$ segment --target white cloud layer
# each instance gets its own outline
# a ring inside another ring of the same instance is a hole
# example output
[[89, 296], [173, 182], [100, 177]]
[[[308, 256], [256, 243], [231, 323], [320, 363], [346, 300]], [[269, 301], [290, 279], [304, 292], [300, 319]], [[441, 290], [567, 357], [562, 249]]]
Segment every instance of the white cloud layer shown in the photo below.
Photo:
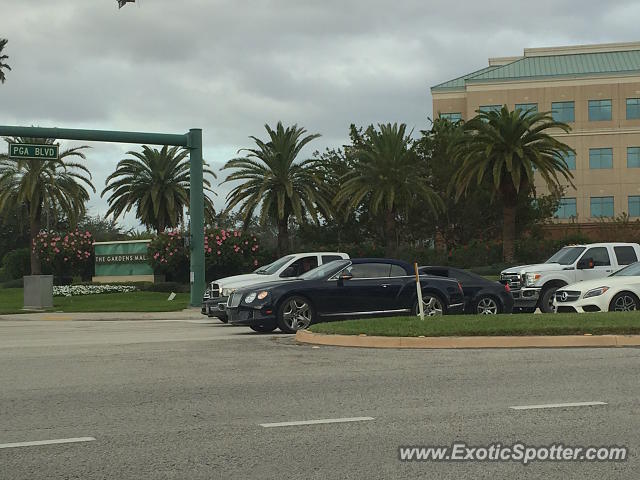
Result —
[[[405, 122], [416, 131], [427, 126], [431, 110], [430, 86], [485, 66], [488, 57], [520, 54], [525, 47], [533, 47], [638, 40], [637, 24], [640, 8], [637, 2], [549, 1], [526, 2], [509, 0], [451, 2], [416, 0], [327, 0], [320, 2], [285, 0], [145, 0], [118, 10], [115, 0], [0, 0], [0, 36], [10, 39], [6, 49], [12, 69], [0, 91], [0, 124], [90, 128], [181, 133], [196, 126], [204, 129], [205, 156], [216, 170], [241, 147], [251, 146], [249, 135], [264, 136], [264, 123], [296, 123], [321, 136], [305, 154], [346, 143], [349, 123]], [[133, 147], [95, 143], [87, 156], [98, 192], [120, 158]], [[89, 203], [93, 213], [105, 213], [106, 201], [96, 194]], [[221, 209], [228, 186], [221, 186], [214, 204]], [[124, 223], [134, 227], [138, 224], [130, 215]]]

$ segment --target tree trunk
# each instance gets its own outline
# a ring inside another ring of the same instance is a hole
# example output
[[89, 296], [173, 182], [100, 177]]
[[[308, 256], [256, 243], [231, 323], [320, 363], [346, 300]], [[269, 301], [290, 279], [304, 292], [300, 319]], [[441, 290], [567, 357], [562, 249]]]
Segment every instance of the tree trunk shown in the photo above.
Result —
[[505, 263], [510, 263], [514, 261], [514, 254], [515, 250], [514, 245], [515, 237], [516, 215], [516, 202], [511, 202], [507, 199], [504, 199], [503, 208], [503, 259]]
[[40, 259], [36, 252], [34, 248], [34, 244], [36, 237], [40, 231], [41, 223], [39, 216], [35, 218], [31, 217], [30, 224], [30, 261], [31, 275], [41, 275], [42, 273]]
[[287, 254], [289, 250], [288, 225], [288, 217], [278, 220], [278, 233], [277, 244], [278, 256], [281, 257]]
[[392, 258], [396, 256], [397, 249], [397, 245], [395, 232], [396, 230], [395, 214], [392, 210], [385, 213], [384, 224], [385, 248], [385, 254], [388, 258]]

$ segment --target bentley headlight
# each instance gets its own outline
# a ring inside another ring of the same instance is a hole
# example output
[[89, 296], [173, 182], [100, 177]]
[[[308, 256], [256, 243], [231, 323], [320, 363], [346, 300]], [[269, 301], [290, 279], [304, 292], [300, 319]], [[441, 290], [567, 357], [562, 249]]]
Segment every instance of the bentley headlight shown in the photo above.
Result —
[[234, 288], [222, 288], [221, 290], [221, 294], [223, 297], [227, 297], [231, 295], [236, 289]]
[[528, 286], [534, 286], [537, 280], [541, 279], [541, 274], [536, 272], [530, 272], [525, 274], [525, 285]]
[[249, 293], [244, 299], [244, 302], [247, 303], [252, 303], [255, 299], [257, 295], [257, 293], [255, 292], [251, 292], [253, 293]]
[[593, 289], [592, 289], [586, 292], [583, 298], [587, 298], [599, 296], [603, 294], [609, 290], [609, 287], [603, 286], [604, 287], [600, 287]]

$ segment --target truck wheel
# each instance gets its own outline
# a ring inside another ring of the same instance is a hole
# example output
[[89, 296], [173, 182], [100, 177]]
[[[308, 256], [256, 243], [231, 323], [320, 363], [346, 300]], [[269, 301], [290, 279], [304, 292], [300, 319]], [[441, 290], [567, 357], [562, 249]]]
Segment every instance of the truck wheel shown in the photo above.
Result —
[[561, 286], [554, 286], [552, 287], [548, 287], [542, 291], [538, 304], [538, 308], [539, 307], [542, 313], [552, 313], [555, 311], [553, 305], [553, 301], [555, 293]]

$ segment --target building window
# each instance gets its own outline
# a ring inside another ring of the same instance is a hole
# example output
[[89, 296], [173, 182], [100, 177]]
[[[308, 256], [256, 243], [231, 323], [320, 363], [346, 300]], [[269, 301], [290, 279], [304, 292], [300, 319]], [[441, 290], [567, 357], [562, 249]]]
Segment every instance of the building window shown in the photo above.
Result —
[[627, 168], [640, 168], [640, 147], [627, 147]]
[[575, 122], [575, 109], [573, 101], [568, 101], [566, 102], [552, 102], [552, 114], [553, 120], [560, 122]]
[[610, 121], [612, 118], [612, 103], [610, 99], [606, 100], [589, 100], [588, 104], [589, 116], [589, 121]]
[[486, 105], [482, 106], [479, 106], [478, 110], [482, 112], [500, 112], [502, 105]]
[[576, 170], [576, 156], [575, 152], [567, 152], [564, 156], [563, 154], [563, 159], [567, 166], [569, 170]]
[[628, 199], [628, 207], [629, 213], [628, 211], [629, 216], [634, 217], [640, 217], [640, 196], [629, 196]]
[[444, 119], [449, 121], [453, 123], [460, 121], [462, 118], [461, 113], [440, 113], [440, 119]]
[[613, 153], [612, 148], [594, 148], [589, 150], [589, 169], [609, 169], [613, 168]]
[[576, 198], [561, 198], [559, 204], [558, 208], [555, 215], [556, 218], [563, 219], [573, 218], [577, 217], [577, 209]]
[[591, 217], [614, 217], [614, 197], [609, 196], [607, 197], [591, 197], [590, 205], [591, 209]]
[[640, 119], [640, 98], [626, 98], [626, 119], [630, 120], [631, 119]]
[[515, 104], [515, 110], [520, 109], [523, 113], [527, 111], [532, 111], [533, 113], [537, 113], [538, 111], [538, 104], [536, 103], [523, 103], [519, 104]]

